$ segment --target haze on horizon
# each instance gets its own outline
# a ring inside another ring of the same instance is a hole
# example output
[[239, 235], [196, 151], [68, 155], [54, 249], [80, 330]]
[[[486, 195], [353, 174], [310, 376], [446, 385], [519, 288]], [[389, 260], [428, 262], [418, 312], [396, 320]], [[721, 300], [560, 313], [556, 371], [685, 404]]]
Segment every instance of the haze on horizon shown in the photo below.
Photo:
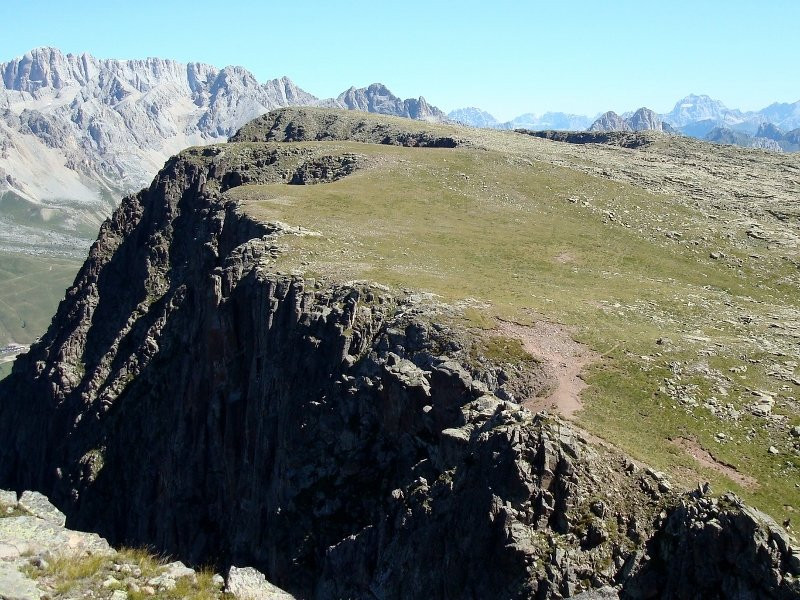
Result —
[[476, 105], [502, 120], [528, 112], [561, 111], [592, 116], [607, 109], [622, 112], [646, 106], [662, 113], [671, 109], [675, 101], [690, 93], [707, 94], [734, 108], [754, 111], [774, 102], [793, 102], [800, 99], [800, 88], [794, 74], [799, 55], [794, 27], [800, 20], [800, 2], [774, 0], [767, 5], [743, 1], [671, 2], [668, 10], [655, 5], [622, 0], [611, 7], [588, 1], [519, 3], [501, 0], [490, 5], [472, 0], [459, 3], [408, 1], [399, 12], [396, 7], [358, 0], [336, 4], [318, 1], [277, 4], [247, 0], [220, 3], [180, 0], [167, 3], [148, 0], [126, 5], [92, 0], [64, 3], [47, 0], [0, 4], [0, 21], [26, 25], [8, 28], [0, 42], [0, 63], [40, 46], [53, 46], [72, 53], [88, 52], [100, 58], [142, 58], [154, 56], [188, 62], [244, 66], [261, 81], [285, 75], [306, 90], [320, 97], [336, 96], [348, 86], [382, 82], [400, 97], [424, 97], [444, 110]]

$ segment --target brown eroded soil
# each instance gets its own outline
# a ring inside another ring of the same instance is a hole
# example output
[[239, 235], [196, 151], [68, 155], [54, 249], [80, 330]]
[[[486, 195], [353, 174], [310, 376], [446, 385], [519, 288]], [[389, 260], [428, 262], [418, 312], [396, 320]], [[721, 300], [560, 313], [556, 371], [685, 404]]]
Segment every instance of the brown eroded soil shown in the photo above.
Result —
[[725, 476], [743, 487], [753, 489], [759, 486], [758, 481], [754, 478], [740, 472], [733, 466], [718, 460], [708, 451], [703, 448], [697, 441], [683, 437], [679, 437], [670, 441], [675, 445], [683, 450], [693, 457], [701, 465]]
[[580, 394], [587, 386], [581, 376], [583, 368], [598, 359], [599, 355], [588, 348], [572, 339], [569, 331], [561, 325], [542, 320], [528, 326], [506, 321], [499, 321], [498, 328], [503, 334], [521, 341], [525, 350], [533, 356], [544, 363], [555, 384], [548, 396], [523, 399], [522, 405], [534, 412], [545, 410], [555, 413], [569, 420], [582, 408]]

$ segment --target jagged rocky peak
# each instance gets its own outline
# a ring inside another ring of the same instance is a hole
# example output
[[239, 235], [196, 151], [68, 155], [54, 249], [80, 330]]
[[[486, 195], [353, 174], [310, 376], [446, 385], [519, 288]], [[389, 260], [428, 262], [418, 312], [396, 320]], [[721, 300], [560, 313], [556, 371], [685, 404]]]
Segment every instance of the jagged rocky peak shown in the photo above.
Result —
[[623, 118], [613, 111], [608, 111], [602, 115], [589, 127], [588, 131], [632, 131], [630, 124]]
[[666, 123], [662, 121], [658, 114], [648, 108], [642, 107], [626, 118], [621, 117], [612, 111], [605, 113], [592, 124], [588, 131], [602, 132], [621, 131], [633, 132], [650, 131], [656, 131], [670, 133], [675, 133], [674, 129]]
[[403, 100], [396, 96], [384, 85], [380, 83], [375, 83], [365, 88], [358, 88], [352, 87], [341, 94], [336, 100], [336, 105], [349, 109], [375, 113], [391, 115], [429, 121], [446, 121], [446, 115], [439, 109], [428, 104], [426, 100], [422, 97]]
[[765, 122], [760, 124], [755, 136], [758, 138], [765, 138], [777, 141], [783, 141], [786, 135], [780, 128], [773, 124]]
[[663, 117], [674, 126], [681, 127], [693, 122], [704, 121], [725, 122], [728, 118], [739, 118], [739, 111], [728, 109], [721, 101], [714, 99], [707, 95], [690, 94], [676, 102], [672, 110]]
[[65, 54], [57, 48], [44, 47], [35, 49], [2, 65], [4, 87], [8, 90], [31, 93], [41, 92], [47, 88], [58, 90], [74, 86], [83, 87], [95, 94], [110, 90], [118, 91], [120, 86], [130, 91], [146, 92], [165, 82], [176, 83], [185, 78], [188, 70], [195, 70], [206, 74], [216, 70], [208, 65], [194, 64], [189, 66], [168, 59], [152, 58], [137, 60], [100, 60], [89, 54]]
[[466, 107], [451, 111], [447, 116], [451, 120], [468, 126], [484, 128], [490, 128], [495, 127], [498, 123], [497, 119], [489, 113], [476, 107]]
[[85, 82], [90, 76], [95, 67], [92, 60], [88, 60], [88, 56], [77, 57], [73, 55], [64, 55], [59, 49], [44, 47], [34, 49], [20, 57], [2, 65], [2, 79], [5, 89], [32, 93], [44, 87], [50, 87], [57, 89], [71, 84]]
[[674, 131], [667, 123], [663, 122], [659, 115], [650, 109], [643, 107], [635, 112], [628, 120], [628, 122], [634, 131], [644, 131], [649, 130], [673, 133]]

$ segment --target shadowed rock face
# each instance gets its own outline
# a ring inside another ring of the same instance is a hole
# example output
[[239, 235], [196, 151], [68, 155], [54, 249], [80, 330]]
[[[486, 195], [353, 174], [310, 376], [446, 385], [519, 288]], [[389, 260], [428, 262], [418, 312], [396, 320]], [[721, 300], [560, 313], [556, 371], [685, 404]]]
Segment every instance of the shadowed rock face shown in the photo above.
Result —
[[[302, 598], [561, 598], [587, 587], [616, 586], [613, 593], [632, 598], [682, 598], [703, 572], [709, 587], [724, 576], [742, 598], [797, 596], [793, 550], [774, 541], [781, 531], [768, 519], [732, 502], [712, 508], [701, 495], [680, 499], [654, 475], [625, 469], [625, 458], [592, 448], [569, 426], [497, 398], [501, 384], [520, 376], [536, 382], [536, 365], [503, 370], [470, 362], [471, 335], [453, 324], [454, 309], [411, 294], [392, 294], [379, 286], [307, 280], [276, 272], [270, 260], [281, 251], [285, 227], [244, 217], [221, 193], [243, 182], [287, 182], [300, 171], [316, 182], [323, 167], [341, 163], [272, 144], [233, 145], [186, 152], [168, 163], [148, 190], [127, 198], [106, 224], [44, 338], [16, 362], [13, 374], [0, 383], [0, 486], [43, 490], [66, 513], [71, 527], [94, 530], [116, 543], [146, 544], [187, 561], [256, 566], [275, 584]], [[691, 550], [696, 562], [673, 560], [685, 547]], [[730, 555], [729, 546], [756, 550]], [[706, 538], [696, 533], [698, 521], [708, 530]], [[285, 127], [299, 127], [283, 113]]]

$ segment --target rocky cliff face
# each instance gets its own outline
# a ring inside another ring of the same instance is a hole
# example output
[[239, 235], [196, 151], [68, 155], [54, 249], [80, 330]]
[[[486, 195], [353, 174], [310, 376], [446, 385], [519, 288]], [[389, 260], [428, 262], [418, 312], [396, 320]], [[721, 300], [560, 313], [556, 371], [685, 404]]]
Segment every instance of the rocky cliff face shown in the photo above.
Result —
[[631, 127], [634, 131], [645, 131], [650, 130], [659, 131], [667, 133], [675, 133], [675, 131], [670, 125], [666, 123], [652, 110], [642, 107], [635, 112], [628, 120]]
[[0, 106], [4, 106], [3, 127], [11, 143], [6, 171], [22, 182], [23, 186], [12, 191], [32, 201], [52, 198], [43, 187], [44, 183], [20, 177], [14, 170], [21, 141], [18, 136], [31, 136], [49, 148], [64, 155], [66, 167], [113, 190], [141, 187], [163, 163], [167, 156], [189, 145], [226, 138], [250, 119], [279, 106], [314, 103], [318, 100], [286, 78], [276, 79], [261, 84], [247, 71], [239, 67], [216, 68], [198, 63], [185, 64], [163, 59], [129, 60], [101, 60], [89, 55], [64, 55], [58, 49], [40, 48], [1, 66]]
[[641, 470], [616, 453], [594, 448], [565, 423], [500, 399], [521, 382], [534, 389], [543, 378], [535, 363], [502, 366], [472, 360], [472, 336], [454, 320], [455, 309], [409, 292], [392, 292], [378, 285], [319, 280], [277, 272], [272, 259], [285, 250], [287, 236], [314, 233], [244, 216], [224, 191], [246, 183], [291, 182], [314, 183], [319, 164], [357, 164], [323, 144], [298, 146], [250, 141], [190, 150], [169, 161], [149, 188], [124, 200], [102, 231], [43, 339], [15, 364], [13, 375], [0, 383], [0, 486], [43, 490], [66, 512], [71, 527], [93, 530], [117, 543], [147, 544], [187, 561], [256, 566], [279, 586], [302, 598], [562, 598], [593, 587], [614, 586], [608, 594], [634, 598], [714, 597], [714, 590], [736, 590], [740, 598], [790, 598], [799, 595], [797, 555], [774, 522], [730, 500], [723, 503], [703, 495], [678, 496], [661, 473]]

